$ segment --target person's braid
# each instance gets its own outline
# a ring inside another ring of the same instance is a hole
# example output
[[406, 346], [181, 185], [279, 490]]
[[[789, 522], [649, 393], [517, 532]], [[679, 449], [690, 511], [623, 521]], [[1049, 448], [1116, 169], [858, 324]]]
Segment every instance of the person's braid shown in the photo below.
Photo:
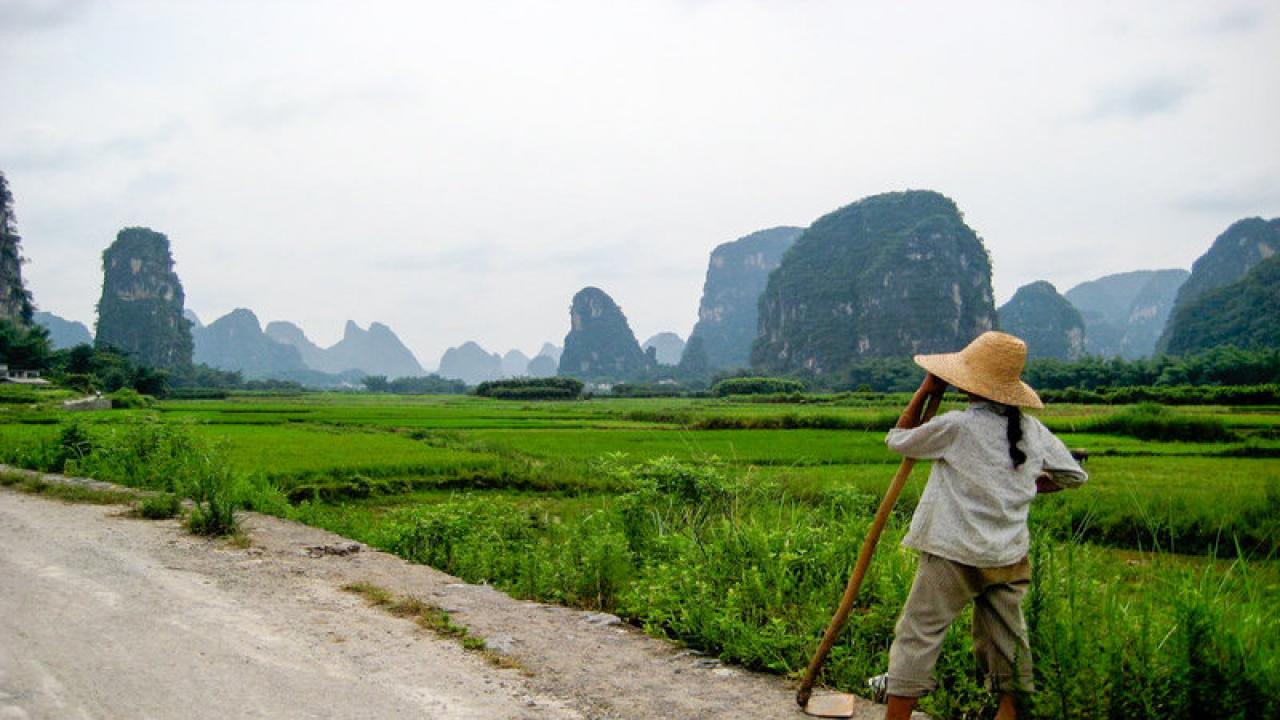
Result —
[[1020, 467], [1027, 459], [1026, 453], [1017, 446], [1023, 436], [1021, 418], [1022, 420], [1021, 410], [1016, 406], [1007, 406], [1005, 412], [1007, 420], [1007, 437], [1009, 444], [1009, 454], [1015, 468]]

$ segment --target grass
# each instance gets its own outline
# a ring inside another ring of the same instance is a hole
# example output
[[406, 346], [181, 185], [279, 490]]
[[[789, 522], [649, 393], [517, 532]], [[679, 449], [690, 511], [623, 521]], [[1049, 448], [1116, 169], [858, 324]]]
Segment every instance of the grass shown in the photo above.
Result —
[[455, 639], [465, 650], [477, 653], [490, 664], [496, 667], [527, 671], [517, 659], [489, 649], [483, 639], [475, 635], [466, 627], [455, 622], [448, 612], [437, 606], [432, 605], [410, 596], [398, 597], [386, 589], [368, 582], [357, 582], [342, 586], [342, 590], [362, 597], [370, 606], [378, 608], [394, 616], [412, 620], [420, 627], [440, 637]]
[[[248, 507], [305, 521], [475, 581], [490, 582], [520, 597], [615, 612], [650, 630], [756, 669], [788, 674], [803, 667], [838, 598], [866, 523], [899, 460], [883, 446], [883, 430], [906, 397], [804, 396], [804, 402], [672, 398], [523, 403], [464, 397], [387, 397], [337, 394], [163, 402], [150, 410], [79, 414], [81, 429], [71, 433], [46, 411], [0, 408], [0, 457], [27, 465], [68, 461], [78, 472], [197, 497], [200, 474], [215, 478], [223, 509]], [[1027, 602], [1040, 692], [1026, 709], [1028, 717], [1194, 717], [1212, 692], [1230, 701], [1225, 717], [1275, 717], [1280, 690], [1280, 575], [1275, 561], [1280, 540], [1280, 408], [1180, 407], [1176, 410], [1059, 405], [1040, 415], [1070, 446], [1090, 449], [1091, 482], [1081, 490], [1042, 497], [1033, 507], [1035, 585]], [[916, 559], [897, 546], [928, 473], [919, 467], [889, 525], [851, 626], [825, 668], [828, 683], [857, 691], [866, 676], [880, 672]], [[936, 717], [969, 718], [990, 711], [990, 698], [972, 682], [965, 617], [954, 628], [939, 665], [944, 687], [927, 701]], [[447, 620], [390, 595], [382, 603], [431, 626]], [[215, 446], [222, 474], [192, 465], [193, 451]], [[87, 457], [65, 449], [72, 440], [93, 446]]]
[[49, 482], [27, 473], [11, 472], [0, 472], [0, 487], [6, 487], [22, 492], [72, 503], [78, 503], [104, 505], [127, 504], [137, 497], [135, 493], [124, 490], [109, 490], [87, 487], [76, 484]]

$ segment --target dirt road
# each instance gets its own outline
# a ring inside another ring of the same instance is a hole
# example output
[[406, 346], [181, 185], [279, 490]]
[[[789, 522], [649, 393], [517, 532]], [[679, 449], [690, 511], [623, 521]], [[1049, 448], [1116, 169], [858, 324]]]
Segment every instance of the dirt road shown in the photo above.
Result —
[[[790, 687], [780, 678], [742, 671], [646, 636], [608, 616], [519, 601], [487, 587], [463, 584], [448, 575], [368, 549], [341, 557], [313, 549], [342, 546], [344, 539], [313, 528], [251, 513], [245, 520], [253, 544], [247, 548], [193, 538], [171, 521], [154, 522], [125, 517], [120, 506], [69, 505], [0, 488], [0, 720], [12, 718], [798, 718]], [[524, 666], [525, 671], [496, 668], [479, 655], [366, 604], [340, 587], [363, 581], [443, 607], [488, 643]], [[880, 711], [867, 704], [863, 718], [879, 717]]]

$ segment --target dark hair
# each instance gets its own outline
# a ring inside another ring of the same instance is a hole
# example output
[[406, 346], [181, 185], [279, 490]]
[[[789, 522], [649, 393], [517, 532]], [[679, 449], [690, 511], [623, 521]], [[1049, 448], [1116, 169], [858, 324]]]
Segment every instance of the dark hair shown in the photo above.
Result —
[[1007, 429], [1006, 433], [1009, 444], [1009, 454], [1015, 468], [1020, 467], [1027, 459], [1025, 452], [1018, 448], [1018, 444], [1022, 439], [1022, 417], [1020, 408], [1016, 406], [1006, 406], [1005, 413], [1007, 420]]

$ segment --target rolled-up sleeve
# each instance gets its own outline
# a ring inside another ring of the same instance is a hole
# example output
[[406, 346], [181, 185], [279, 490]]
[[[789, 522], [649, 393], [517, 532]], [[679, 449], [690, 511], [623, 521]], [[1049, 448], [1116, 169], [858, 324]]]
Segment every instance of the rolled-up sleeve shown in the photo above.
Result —
[[1037, 419], [1039, 448], [1042, 458], [1042, 470], [1049, 475], [1054, 483], [1063, 488], [1074, 488], [1084, 484], [1088, 479], [1088, 474], [1071, 454], [1067, 446]]
[[935, 460], [943, 457], [954, 440], [960, 428], [952, 412], [937, 417], [914, 429], [891, 429], [886, 437], [886, 443], [889, 449], [906, 457], [921, 460]]

